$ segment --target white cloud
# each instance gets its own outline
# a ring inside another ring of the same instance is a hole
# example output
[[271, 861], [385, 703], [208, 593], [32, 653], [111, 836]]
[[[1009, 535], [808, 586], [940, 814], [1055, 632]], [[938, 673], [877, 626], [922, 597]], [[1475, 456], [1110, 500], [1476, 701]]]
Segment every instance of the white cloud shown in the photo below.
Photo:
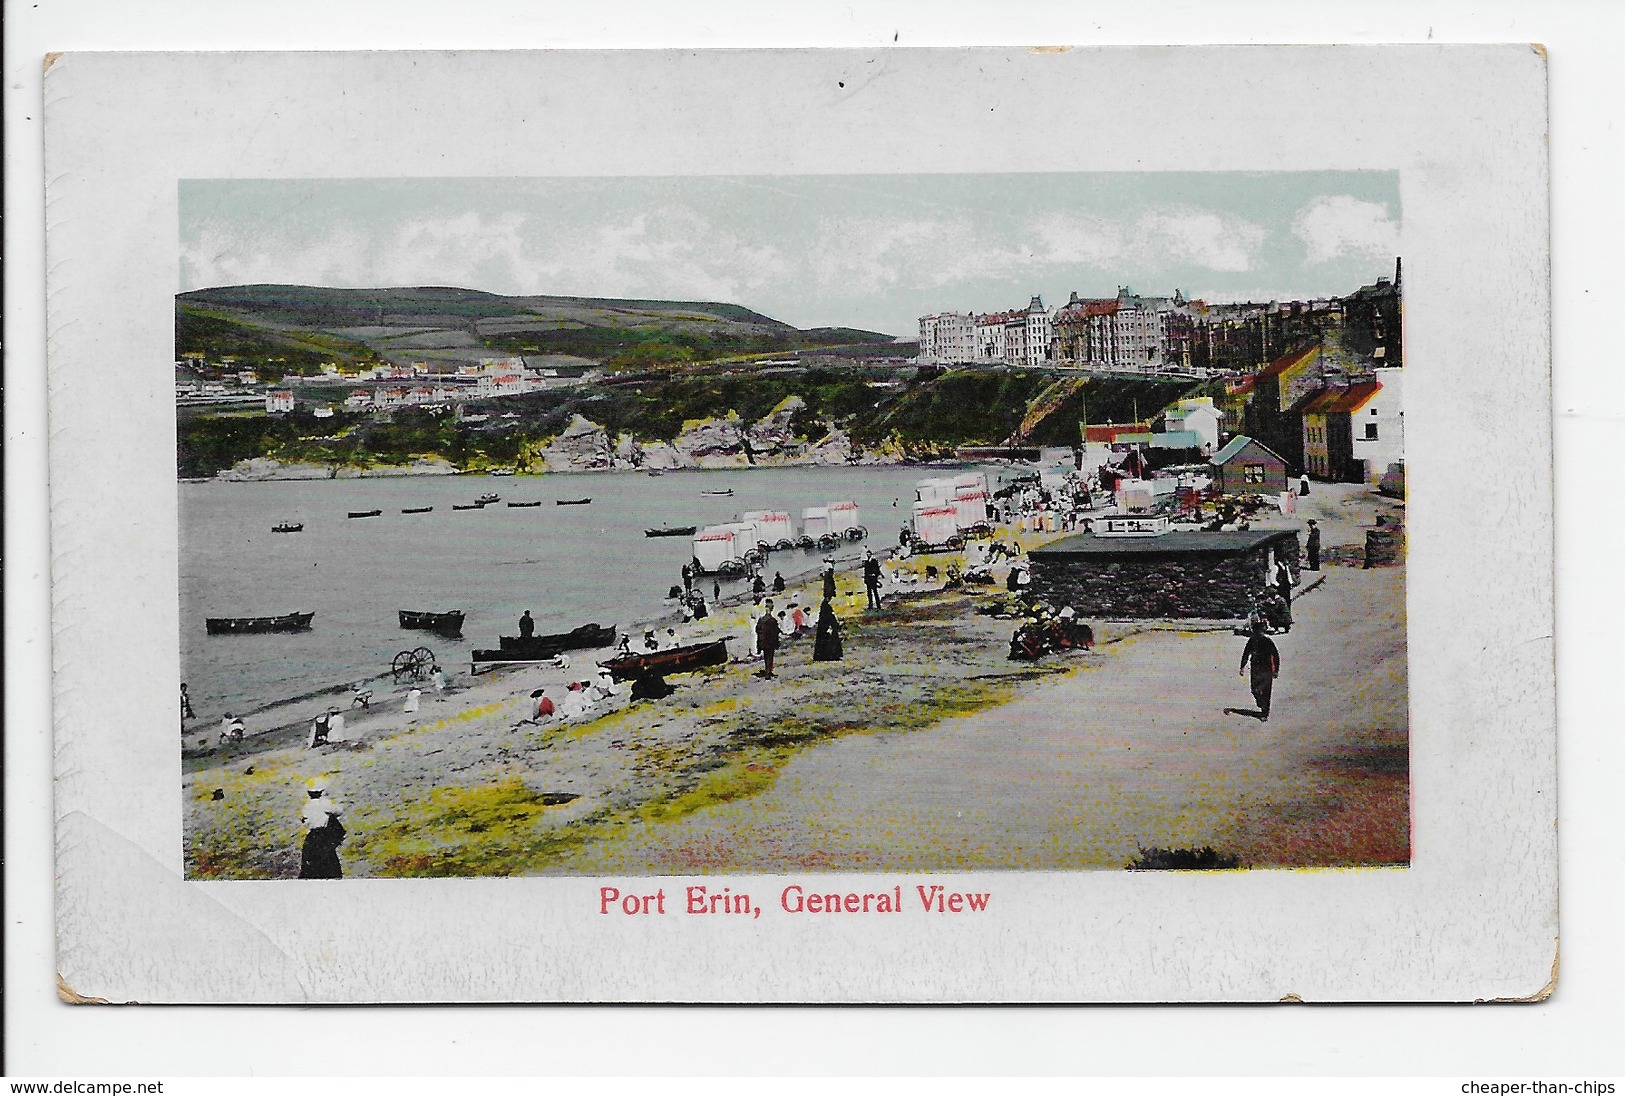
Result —
[[1361, 258], [1387, 258], [1398, 252], [1399, 226], [1391, 219], [1387, 205], [1359, 200], [1347, 195], [1317, 197], [1301, 209], [1293, 221], [1293, 232], [1306, 246], [1308, 263], [1323, 263], [1346, 255]]
[[1263, 227], [1240, 218], [1197, 209], [1175, 208], [1145, 213], [1134, 224], [1132, 252], [1161, 266], [1171, 262], [1187, 263], [1216, 271], [1244, 272], [1254, 268], [1260, 247], [1268, 234]]

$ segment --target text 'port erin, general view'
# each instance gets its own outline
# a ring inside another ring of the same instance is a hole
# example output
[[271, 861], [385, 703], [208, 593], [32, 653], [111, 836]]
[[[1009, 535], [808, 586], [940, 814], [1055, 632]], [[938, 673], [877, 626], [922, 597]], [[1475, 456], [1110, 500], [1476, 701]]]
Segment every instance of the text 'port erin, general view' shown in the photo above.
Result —
[[196, 181], [182, 183], [175, 358], [180, 507], [183, 835], [189, 877], [241, 879], [834, 871], [1091, 870], [1407, 865], [1410, 852], [1399, 178], [1382, 171], [1254, 174]]

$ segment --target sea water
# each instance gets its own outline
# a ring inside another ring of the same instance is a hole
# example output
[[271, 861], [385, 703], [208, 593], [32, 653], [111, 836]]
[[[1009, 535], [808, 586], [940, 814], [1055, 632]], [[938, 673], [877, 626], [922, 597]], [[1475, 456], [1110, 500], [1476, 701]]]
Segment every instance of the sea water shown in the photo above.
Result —
[[[180, 483], [180, 647], [182, 676], [200, 718], [247, 711], [387, 673], [397, 653], [424, 645], [449, 672], [466, 671], [472, 650], [498, 647], [499, 634], [515, 635], [520, 614], [531, 611], [538, 634], [566, 631], [589, 622], [625, 628], [673, 611], [665, 596], [692, 555], [692, 537], [648, 538], [645, 528], [715, 524], [752, 510], [788, 510], [799, 532], [802, 508], [856, 500], [872, 546], [892, 546], [911, 512], [915, 482], [946, 471], [916, 466], [812, 466], [665, 473], [657, 476], [634, 472], [501, 477], [451, 476], [239, 483]], [[208, 636], [205, 617], [265, 616], [313, 610], [313, 627], [304, 633]], [[466, 612], [461, 640], [399, 628], [398, 610]], [[795, 550], [772, 553], [765, 577], [781, 571], [788, 580], [818, 568], [824, 552]], [[503, 500], [480, 510], [452, 511], [489, 491]], [[860, 556], [866, 544], [843, 542], [837, 558]], [[281, 522], [304, 524], [300, 533], [271, 532]], [[378, 517], [349, 519], [346, 512], [381, 509]], [[724, 597], [743, 589], [739, 581], [722, 580]], [[591, 505], [558, 506], [555, 500], [586, 498]], [[540, 507], [509, 508], [508, 501], [541, 501]], [[402, 508], [433, 506], [431, 513], [401, 514]], [[700, 583], [709, 602], [713, 579]]]

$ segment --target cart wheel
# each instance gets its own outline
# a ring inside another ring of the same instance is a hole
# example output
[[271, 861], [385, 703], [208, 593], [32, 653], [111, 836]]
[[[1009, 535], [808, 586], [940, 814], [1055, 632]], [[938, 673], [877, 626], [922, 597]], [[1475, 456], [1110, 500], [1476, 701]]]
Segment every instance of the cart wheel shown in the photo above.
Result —
[[963, 549], [965, 545], [964, 538], [958, 535], [949, 537], [946, 543], [946, 547], [951, 551], [958, 551]]
[[427, 677], [436, 660], [433, 651], [426, 647], [420, 647], [412, 650], [399, 652], [392, 663], [392, 672], [396, 679], [409, 676], [414, 680], [422, 680]]

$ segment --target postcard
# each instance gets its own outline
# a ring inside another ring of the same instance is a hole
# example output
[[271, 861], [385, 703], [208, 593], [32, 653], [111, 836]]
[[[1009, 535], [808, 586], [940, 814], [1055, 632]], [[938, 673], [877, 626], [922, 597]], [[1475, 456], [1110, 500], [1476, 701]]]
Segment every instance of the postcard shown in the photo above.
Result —
[[[60, 55], [47, 75], [60, 980], [66, 997], [108, 1001], [298, 1003], [587, 1001], [1020, 1002], [1535, 1000], [1550, 992], [1557, 956], [1544, 57], [1524, 46], [864, 52]], [[1450, 107], [1466, 96], [1494, 110], [1492, 133]]]

